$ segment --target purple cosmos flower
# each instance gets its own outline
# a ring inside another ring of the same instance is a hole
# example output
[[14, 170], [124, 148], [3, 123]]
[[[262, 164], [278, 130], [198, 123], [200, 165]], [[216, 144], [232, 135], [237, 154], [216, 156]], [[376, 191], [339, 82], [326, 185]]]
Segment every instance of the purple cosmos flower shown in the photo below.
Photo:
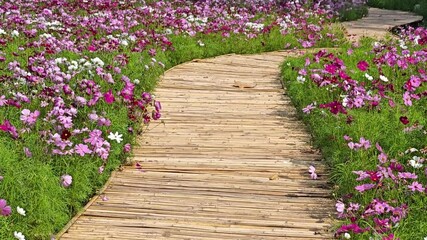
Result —
[[24, 122], [24, 123], [29, 125], [30, 126], [34, 125], [37, 120], [37, 119], [40, 114], [41, 113], [37, 110], [32, 113], [29, 109], [25, 109], [21, 111], [21, 115], [20, 120]]

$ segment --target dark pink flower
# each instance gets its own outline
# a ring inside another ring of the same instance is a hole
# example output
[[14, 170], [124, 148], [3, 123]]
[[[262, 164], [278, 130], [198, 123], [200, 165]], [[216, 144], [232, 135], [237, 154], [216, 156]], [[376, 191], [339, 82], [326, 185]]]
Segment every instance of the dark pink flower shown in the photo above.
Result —
[[337, 101], [335, 101], [325, 104], [320, 104], [319, 107], [322, 108], [329, 108], [331, 113], [336, 115], [336, 114], [340, 113], [345, 114], [347, 114], [347, 112], [341, 103]]
[[409, 121], [407, 117], [405, 116], [401, 116], [399, 119], [401, 123], [405, 125], [409, 124]]
[[359, 61], [357, 65], [358, 68], [362, 71], [366, 71], [368, 69], [369, 65], [367, 62], [362, 60], [363, 61]]
[[11, 134], [14, 139], [18, 138], [18, 134], [16, 128], [8, 121], [10, 120], [4, 120], [3, 124], [0, 125], [0, 130], [5, 131], [3, 132], [7, 132]]
[[111, 88], [108, 92], [104, 93], [104, 99], [106, 103], [111, 104], [115, 101], [115, 98], [113, 94]]

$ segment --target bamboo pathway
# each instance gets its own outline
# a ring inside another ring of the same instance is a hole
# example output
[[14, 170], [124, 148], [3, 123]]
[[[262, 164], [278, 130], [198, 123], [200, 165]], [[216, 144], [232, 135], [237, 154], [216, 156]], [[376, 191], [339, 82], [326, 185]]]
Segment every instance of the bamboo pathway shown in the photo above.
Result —
[[[139, 139], [140, 146], [134, 149], [134, 160], [143, 167], [130, 166], [114, 173], [103, 194], [108, 200], [96, 196], [87, 206], [84, 212], [74, 218], [59, 236], [64, 240], [119, 239], [313, 239], [332, 239], [332, 234], [328, 232], [334, 204], [327, 183], [327, 176], [319, 153], [310, 146], [310, 137], [302, 122], [298, 121], [295, 110], [279, 80], [279, 66], [285, 57], [301, 53], [297, 51], [283, 51], [253, 55], [229, 55], [203, 60], [197, 60], [180, 65], [166, 72], [156, 91], [156, 98], [162, 102], [164, 124], [152, 124], [149, 131]], [[321, 175], [319, 180], [310, 180], [308, 169], [313, 164]]]

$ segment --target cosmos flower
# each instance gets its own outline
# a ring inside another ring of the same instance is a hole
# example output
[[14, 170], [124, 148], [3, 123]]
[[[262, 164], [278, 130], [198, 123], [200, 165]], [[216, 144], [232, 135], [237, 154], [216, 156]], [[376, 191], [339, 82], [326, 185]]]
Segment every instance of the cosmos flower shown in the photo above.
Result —
[[122, 134], [120, 134], [117, 132], [113, 133], [111, 131], [108, 137], [110, 140], [114, 140], [118, 142], [116, 143], [121, 143], [119, 142], [123, 141]]
[[0, 215], [5, 216], [9, 216], [11, 213], [11, 207], [7, 205], [7, 201], [4, 199], [0, 199]]
[[63, 175], [61, 177], [61, 185], [64, 187], [69, 187], [72, 183], [72, 176], [71, 176], [67, 174]]

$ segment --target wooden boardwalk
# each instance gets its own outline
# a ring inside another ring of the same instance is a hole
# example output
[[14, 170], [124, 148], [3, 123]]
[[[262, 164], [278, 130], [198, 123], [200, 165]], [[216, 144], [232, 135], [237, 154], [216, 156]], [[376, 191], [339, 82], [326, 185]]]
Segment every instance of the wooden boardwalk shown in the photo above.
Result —
[[[296, 53], [285, 51], [246, 56], [230, 55], [182, 64], [167, 72], [156, 90], [156, 98], [162, 102], [164, 124], [152, 124], [149, 131], [140, 138], [141, 146], [134, 150], [134, 160], [140, 163], [144, 172], [133, 166], [116, 173], [104, 193], [110, 200], [104, 202], [100, 197], [88, 208], [60, 239], [288, 239], [309, 238], [314, 239], [331, 238], [324, 230], [328, 225], [329, 214], [333, 207], [319, 155], [310, 145], [310, 137], [303, 124], [297, 119], [295, 110], [282, 87], [279, 77], [279, 66], [285, 57]], [[319, 180], [311, 180], [307, 169], [311, 165], [316, 166], [321, 176]]]
[[368, 16], [365, 17], [356, 21], [346, 22], [343, 23], [348, 32], [349, 36], [348, 36], [351, 41], [358, 41], [362, 37], [369, 37], [381, 39], [385, 37], [389, 33], [392, 28], [416, 22], [422, 21], [424, 17], [416, 15], [413, 13], [400, 11], [379, 9], [377, 8], [369, 8]]
[[[103, 197], [96, 197], [86, 206], [85, 211], [74, 218], [58, 236], [65, 240], [120, 239], [310, 239], [331, 239], [333, 234], [326, 232], [330, 227], [330, 214], [334, 212], [334, 202], [330, 197], [325, 170], [320, 161], [321, 155], [310, 146], [310, 137], [303, 124], [299, 121], [279, 78], [279, 66], [285, 57], [298, 54], [295, 50], [251, 55], [228, 55], [206, 60], [198, 60], [177, 66], [167, 72], [156, 90], [157, 99], [162, 102], [164, 124], [152, 124], [148, 133], [139, 138], [140, 146], [134, 150], [134, 161], [142, 165], [143, 171], [135, 166], [126, 167], [121, 171], [115, 172], [103, 193], [109, 200], [103, 201]], [[416, 19], [405, 15], [406, 21], [392, 11], [381, 14], [375, 9], [370, 9], [370, 20], [363, 19], [361, 23], [346, 24], [349, 33], [357, 39], [362, 35], [375, 36], [379, 33], [383, 34], [389, 26], [383, 22], [400, 19], [392, 25], [408, 23]], [[320, 179], [311, 181], [307, 168], [314, 164], [320, 175]], [[360, 30], [361, 24], [368, 29]]]

